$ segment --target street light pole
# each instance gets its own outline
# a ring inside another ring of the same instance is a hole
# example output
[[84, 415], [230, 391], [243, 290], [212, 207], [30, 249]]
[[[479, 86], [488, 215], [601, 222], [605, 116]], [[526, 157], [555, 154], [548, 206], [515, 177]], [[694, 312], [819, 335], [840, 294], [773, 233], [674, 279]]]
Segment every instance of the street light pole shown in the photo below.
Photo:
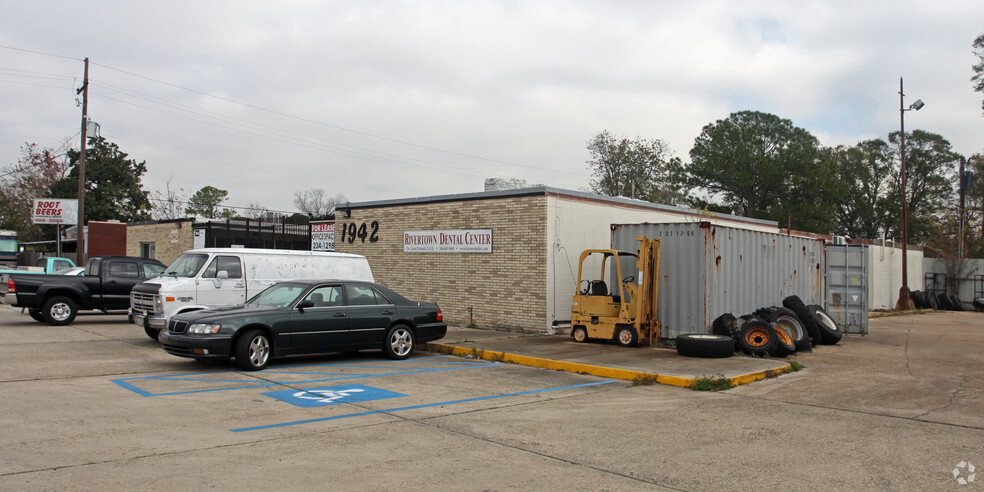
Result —
[[921, 109], [925, 104], [918, 99], [907, 108], [904, 104], [903, 80], [900, 76], [900, 88], [899, 92], [900, 98], [900, 177], [902, 218], [902, 284], [896, 306], [896, 310], [911, 310], [915, 308], [908, 285], [907, 257], [908, 219], [907, 199], [906, 192], [907, 176], [905, 164], [905, 142], [904, 119], [905, 111]]

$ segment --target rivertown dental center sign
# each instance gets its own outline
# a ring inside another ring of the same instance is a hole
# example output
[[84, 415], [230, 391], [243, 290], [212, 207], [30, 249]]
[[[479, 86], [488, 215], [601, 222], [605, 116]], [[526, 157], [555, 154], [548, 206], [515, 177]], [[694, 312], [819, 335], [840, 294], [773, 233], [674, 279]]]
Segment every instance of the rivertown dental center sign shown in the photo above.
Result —
[[32, 224], [41, 224], [76, 225], [78, 218], [78, 199], [34, 199], [31, 214]]
[[404, 232], [404, 252], [468, 253], [492, 253], [493, 238], [492, 229], [466, 229], [464, 230], [440, 230], [408, 231]]

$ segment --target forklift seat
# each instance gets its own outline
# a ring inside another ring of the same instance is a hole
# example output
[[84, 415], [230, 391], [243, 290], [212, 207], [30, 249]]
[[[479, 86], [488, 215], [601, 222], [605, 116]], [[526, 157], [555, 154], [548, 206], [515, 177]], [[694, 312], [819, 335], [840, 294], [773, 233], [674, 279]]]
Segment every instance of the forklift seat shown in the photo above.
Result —
[[590, 281], [590, 295], [599, 296], [604, 296], [608, 295], [608, 291], [607, 286], [603, 280]]

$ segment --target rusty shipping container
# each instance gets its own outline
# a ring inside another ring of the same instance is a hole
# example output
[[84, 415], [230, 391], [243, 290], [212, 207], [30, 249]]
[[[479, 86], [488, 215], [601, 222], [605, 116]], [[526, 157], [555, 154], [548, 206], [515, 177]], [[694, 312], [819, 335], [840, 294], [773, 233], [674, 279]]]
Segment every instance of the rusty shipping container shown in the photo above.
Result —
[[658, 317], [662, 324], [662, 338], [671, 338], [687, 333], [710, 333], [713, 320], [721, 314], [729, 312], [736, 316], [749, 314], [761, 307], [780, 306], [785, 296], [798, 295], [807, 304], [824, 304], [824, 240], [793, 236], [714, 225], [709, 222], [666, 224], [616, 224], [612, 226], [612, 248], [634, 252], [639, 249], [636, 237], [643, 236], [661, 240], [661, 256]]

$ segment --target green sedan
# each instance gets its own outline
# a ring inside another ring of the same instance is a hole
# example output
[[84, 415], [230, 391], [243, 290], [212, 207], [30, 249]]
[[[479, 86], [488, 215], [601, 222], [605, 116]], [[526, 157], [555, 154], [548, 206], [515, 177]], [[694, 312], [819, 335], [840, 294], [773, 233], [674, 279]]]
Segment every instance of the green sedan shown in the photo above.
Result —
[[410, 357], [416, 344], [444, 338], [447, 328], [437, 304], [409, 300], [382, 285], [370, 282], [329, 280], [303, 280], [278, 283], [261, 292], [241, 306], [203, 310], [176, 315], [170, 319], [166, 330], [161, 330], [159, 338], [164, 350], [173, 355], [201, 360], [227, 360], [233, 357], [241, 369], [253, 371], [265, 368], [271, 358], [368, 349], [381, 349], [384, 355], [392, 359], [401, 360]]

